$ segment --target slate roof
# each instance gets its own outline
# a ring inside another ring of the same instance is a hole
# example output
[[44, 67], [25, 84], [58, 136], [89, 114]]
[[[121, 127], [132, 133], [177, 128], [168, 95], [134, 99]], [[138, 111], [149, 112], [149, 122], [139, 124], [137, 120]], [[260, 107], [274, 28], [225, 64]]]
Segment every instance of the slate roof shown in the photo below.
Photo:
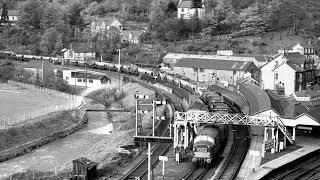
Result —
[[310, 43], [302, 42], [297, 43], [299, 44], [304, 48], [314, 48], [314, 46], [309, 44]]
[[[8, 10], [8, 16], [18, 16], [20, 12], [20, 10]], [[0, 16], [2, 13], [2, 9], [0, 9]]]
[[304, 70], [305, 69], [297, 64], [293, 64], [295, 63], [288, 62], [287, 65], [289, 66], [297, 72], [303, 72]]
[[316, 106], [309, 108], [309, 107], [304, 105], [304, 104], [297, 101], [293, 98], [281, 98], [273, 92], [271, 91], [267, 91], [268, 94], [270, 98], [272, 110], [273, 108], [282, 118], [291, 119], [295, 119], [303, 114], [307, 114], [315, 119], [319, 122], [320, 122], [320, 106]]
[[199, 68], [209, 69], [224, 70], [228, 70], [232, 71], [235, 70], [242, 71], [246, 71], [252, 62], [250, 61], [230, 61], [226, 60], [210, 59], [190, 58], [183, 58], [178, 61], [178, 63], [174, 66], [179, 67]]
[[308, 91], [305, 90], [303, 91], [299, 91], [295, 92], [295, 95], [298, 97], [304, 97], [309, 96], [307, 97], [312, 96], [319, 96], [320, 94], [320, 90], [306, 90]]
[[135, 30], [125, 30], [121, 32], [121, 36], [129, 36], [130, 32], [133, 36], [138, 36], [138, 37], [142, 35], [143, 33], [143, 31]]
[[246, 55], [240, 54], [236, 54], [232, 56], [244, 57], [247, 57], [254, 58], [259, 62], [265, 62], [270, 59], [272, 58], [272, 56], [266, 55]]
[[98, 74], [87, 73], [84, 71], [79, 71], [75, 73], [75, 78], [80, 78], [95, 79], [99, 79], [99, 80], [105, 77], [107, 78], [107, 76]]
[[183, 0], [178, 4], [177, 8], [193, 8], [193, 5], [192, 0]]
[[288, 52], [286, 53], [285, 54], [285, 58], [286, 56], [289, 60], [293, 59], [297, 59], [304, 60], [305, 58], [306, 57], [298, 52]]
[[79, 43], [78, 42], [76, 43], [71, 43], [72, 45], [72, 50], [76, 52], [77, 53], [89, 53], [94, 52], [93, 48], [87, 43], [81, 43], [83, 42]]

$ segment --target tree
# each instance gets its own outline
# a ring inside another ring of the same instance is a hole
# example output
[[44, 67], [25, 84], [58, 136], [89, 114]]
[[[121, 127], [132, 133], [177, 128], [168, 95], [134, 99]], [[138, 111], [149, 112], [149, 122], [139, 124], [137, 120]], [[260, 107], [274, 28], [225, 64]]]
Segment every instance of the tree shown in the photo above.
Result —
[[63, 17], [63, 10], [62, 10], [60, 5], [53, 3], [51, 3], [47, 5], [43, 14], [43, 16], [41, 20], [41, 25], [42, 29], [48, 29], [52, 27], [55, 28], [59, 25], [60, 25], [64, 24]]
[[76, 27], [80, 27], [78, 28], [83, 29], [85, 25], [82, 17], [81, 14], [80, 14], [83, 9], [83, 8], [80, 3], [81, 2], [74, 1], [68, 8], [68, 13], [69, 23], [72, 28]]
[[0, 82], [6, 82], [6, 81], [11, 79], [15, 76], [14, 75], [15, 68], [12, 62], [6, 62], [0, 65]]
[[55, 55], [55, 53], [57, 53], [59, 49], [55, 49], [57, 48], [61, 48], [62, 47], [61, 43], [62, 44], [61, 36], [54, 28], [50, 28], [50, 29], [45, 30], [44, 34], [42, 36], [40, 43], [40, 49], [42, 53], [42, 54], [47, 55]]
[[250, 7], [242, 11], [240, 15], [240, 20], [242, 23], [240, 24], [241, 32], [242, 35], [249, 35], [253, 34], [264, 33], [266, 30], [268, 25], [267, 24], [269, 17], [268, 13], [266, 11], [266, 7], [264, 7], [261, 5], [257, 3], [253, 6], [250, 6]]
[[82, 41], [83, 40], [83, 36], [81, 31], [77, 26], [74, 30], [74, 40], [78, 41]]
[[99, 52], [101, 60], [106, 59], [110, 60], [112, 57], [112, 53], [110, 46], [110, 41], [108, 37], [107, 38], [106, 34], [102, 34], [104, 35], [98, 35], [98, 38], [95, 44], [97, 49]]
[[2, 9], [1, 19], [1, 23], [5, 24], [8, 23], [9, 19], [8, 12], [8, 8], [5, 2], [3, 2]]
[[192, 2], [193, 8], [202, 8], [202, 0], [193, 0]]
[[193, 33], [198, 33], [201, 29], [200, 19], [198, 17], [197, 13], [191, 17], [192, 18], [188, 20], [187, 23], [187, 27], [191, 32], [193, 36], [195, 34]]
[[31, 27], [32, 28], [36, 29], [40, 29], [41, 27], [41, 18], [42, 20], [44, 10], [46, 5], [43, 1], [39, 0], [29, 0], [31, 1], [27, 1], [24, 5], [22, 5], [19, 17], [18, 23], [20, 27], [23, 27], [27, 29]]

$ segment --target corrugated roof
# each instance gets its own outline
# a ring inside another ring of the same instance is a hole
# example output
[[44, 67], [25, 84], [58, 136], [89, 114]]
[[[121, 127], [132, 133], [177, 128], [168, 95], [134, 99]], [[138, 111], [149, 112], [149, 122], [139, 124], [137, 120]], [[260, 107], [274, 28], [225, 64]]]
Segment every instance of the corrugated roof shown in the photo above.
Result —
[[242, 61], [230, 61], [213, 59], [209, 59], [189, 58], [183, 58], [174, 66], [178, 67], [182, 67], [199, 68], [209, 69], [224, 70], [235, 70], [246, 71], [249, 66], [252, 62]]
[[259, 87], [252, 83], [244, 83], [239, 85], [239, 90], [245, 97], [248, 102], [250, 111], [250, 114], [254, 114], [267, 110], [271, 108], [271, 104], [270, 99], [266, 92], [265, 92]]

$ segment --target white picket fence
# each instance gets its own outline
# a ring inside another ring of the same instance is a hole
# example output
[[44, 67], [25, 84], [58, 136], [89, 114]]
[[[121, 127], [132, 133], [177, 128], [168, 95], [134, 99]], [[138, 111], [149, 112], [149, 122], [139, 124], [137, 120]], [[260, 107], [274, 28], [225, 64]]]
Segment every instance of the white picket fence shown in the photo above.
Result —
[[83, 103], [83, 97], [81, 96], [74, 95], [65, 93], [50, 89], [42, 87], [34, 86], [36, 85], [12, 81], [8, 81], [9, 84], [14, 85], [25, 88], [31, 89], [37, 91], [41, 91], [63, 97], [68, 99], [69, 101], [66, 103], [59, 105], [55, 105], [49, 104], [37, 110], [31, 112], [27, 112], [11, 114], [0, 114], [0, 129], [7, 129], [11, 127], [22, 125], [27, 122], [29, 122], [33, 120], [38, 117], [42, 116], [46, 114], [54, 112], [65, 111], [77, 108], [78, 107]]

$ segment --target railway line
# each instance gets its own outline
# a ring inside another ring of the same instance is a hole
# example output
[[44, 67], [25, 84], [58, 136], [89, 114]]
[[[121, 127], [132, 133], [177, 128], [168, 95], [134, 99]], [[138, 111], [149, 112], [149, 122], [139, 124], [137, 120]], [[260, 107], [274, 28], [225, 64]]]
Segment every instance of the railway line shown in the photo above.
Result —
[[[146, 177], [148, 170], [148, 161], [147, 154], [140, 163], [133, 169], [127, 174], [121, 178], [121, 180], [134, 179], [144, 179], [148, 178]], [[158, 157], [163, 155], [167, 153], [172, 144], [167, 143], [165, 144], [156, 144], [152, 147], [151, 156], [151, 163], [153, 167], [158, 161]], [[185, 111], [186, 109], [185, 105], [183, 103], [180, 99], [173, 95], [168, 93], [162, 92], [161, 93], [162, 95], [172, 103], [174, 111]], [[161, 123], [159, 128], [161, 129], [165, 129], [165, 130], [162, 134], [162, 135], [167, 137], [169, 136], [169, 132], [168, 128], [167, 128], [170, 122], [171, 121], [166, 121], [166, 122], [162, 124]], [[141, 81], [137, 81], [137, 83], [150, 89], [154, 89], [154, 87]]]
[[235, 179], [241, 167], [243, 161], [247, 153], [249, 146], [250, 146], [249, 131], [247, 126], [240, 125], [236, 125], [232, 127], [235, 130], [234, 133], [233, 143], [230, 154], [226, 162], [223, 166], [221, 170], [215, 175], [215, 179], [220, 180], [230, 180]]
[[198, 168], [194, 166], [190, 171], [191, 172], [189, 172], [180, 179], [183, 180], [198, 180], [202, 179], [207, 172], [208, 172], [209, 168], [204, 167]]
[[316, 180], [320, 179], [320, 156], [318, 153], [313, 156], [309, 155], [304, 158], [301, 159], [300, 162], [293, 163], [279, 169], [274, 172], [273, 172], [262, 178], [262, 180], [302, 180], [306, 179], [311, 180]]

